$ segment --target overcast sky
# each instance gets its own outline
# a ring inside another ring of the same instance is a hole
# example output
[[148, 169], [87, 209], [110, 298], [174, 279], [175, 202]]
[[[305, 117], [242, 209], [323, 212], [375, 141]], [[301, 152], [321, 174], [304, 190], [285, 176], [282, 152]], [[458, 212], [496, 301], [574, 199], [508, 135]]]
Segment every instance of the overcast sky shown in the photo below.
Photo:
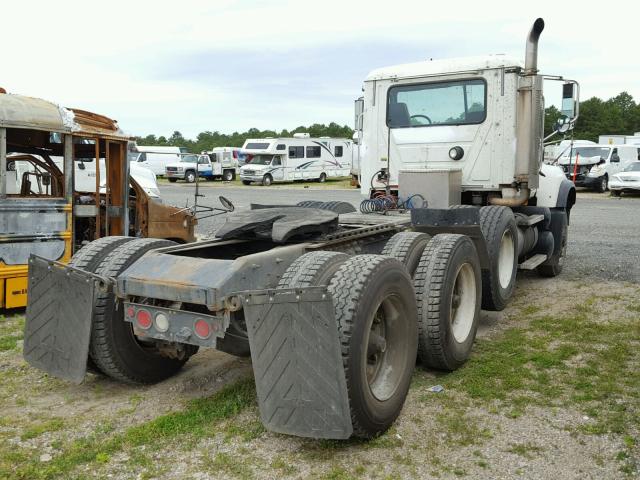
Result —
[[[616, 1], [600, 2], [593, 8], [582, 2], [538, 1], [530, 2], [467, 1], [463, 2], [395, 1], [234, 1], [230, 0], [161, 2], [155, 1], [62, 2], [21, 0], [4, 2], [1, 9], [0, 44], [0, 85], [10, 92], [40, 97], [68, 106], [94, 111], [117, 119], [124, 130], [135, 135], [169, 135], [177, 129], [190, 138], [205, 130], [225, 132], [243, 131], [251, 127], [279, 129], [332, 121], [352, 125], [353, 100], [360, 95], [363, 79], [371, 69], [388, 65], [448, 57], [504, 53], [524, 59], [525, 38], [532, 21], [540, 15], [547, 24], [540, 41], [539, 66], [544, 73], [562, 75], [580, 81], [582, 100], [595, 95], [606, 99], [626, 89], [640, 102], [640, 3]], [[546, 92], [547, 103], [559, 103], [560, 91], [552, 88]]]

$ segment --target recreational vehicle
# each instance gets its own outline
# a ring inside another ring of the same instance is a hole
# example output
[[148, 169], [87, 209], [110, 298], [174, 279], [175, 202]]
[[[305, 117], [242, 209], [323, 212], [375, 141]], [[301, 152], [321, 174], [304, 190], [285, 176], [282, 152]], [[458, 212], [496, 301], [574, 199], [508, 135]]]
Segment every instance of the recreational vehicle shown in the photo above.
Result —
[[269, 185], [274, 182], [283, 182], [299, 180], [316, 180], [323, 183], [327, 178], [345, 177], [350, 175], [353, 141], [348, 139], [330, 138], [311, 138], [306, 134], [294, 134], [294, 138], [278, 138], [250, 139], [246, 140], [242, 149], [244, 153], [252, 155], [251, 162], [241, 167], [240, 176], [243, 184], [248, 185], [253, 182]]

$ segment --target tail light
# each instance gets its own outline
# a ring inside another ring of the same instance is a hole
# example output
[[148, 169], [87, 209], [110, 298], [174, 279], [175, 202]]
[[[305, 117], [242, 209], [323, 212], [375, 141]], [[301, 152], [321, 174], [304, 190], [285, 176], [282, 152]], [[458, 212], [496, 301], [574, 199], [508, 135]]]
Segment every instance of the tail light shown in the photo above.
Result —
[[136, 315], [136, 321], [139, 327], [146, 329], [150, 328], [152, 324], [152, 317], [148, 310], [143, 309], [139, 309]]
[[202, 339], [207, 339], [211, 334], [211, 328], [208, 322], [202, 319], [197, 319], [194, 325], [194, 330], [197, 336]]

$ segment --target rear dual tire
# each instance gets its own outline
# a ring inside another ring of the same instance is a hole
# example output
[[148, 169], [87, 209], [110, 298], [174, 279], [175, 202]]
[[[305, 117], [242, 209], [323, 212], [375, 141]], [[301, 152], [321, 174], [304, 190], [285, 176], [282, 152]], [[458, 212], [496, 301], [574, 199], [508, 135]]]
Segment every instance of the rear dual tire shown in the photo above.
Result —
[[[152, 384], [167, 379], [179, 371], [189, 358], [188, 354], [181, 359], [162, 356], [151, 346], [143, 345], [135, 337], [131, 323], [125, 322], [122, 303], [116, 303], [114, 294], [107, 292], [99, 292], [96, 297], [89, 352], [91, 358], [100, 371], [113, 378], [128, 383]], [[156, 239], [136, 239], [125, 243], [112, 250], [102, 261], [96, 271], [98, 275], [114, 278], [150, 250], [175, 245], [173, 241]], [[189, 353], [195, 353], [196, 349], [188, 347]]]
[[469, 357], [475, 338], [479, 320], [481, 288], [480, 265], [475, 246], [469, 237], [456, 234], [438, 234], [430, 240], [422, 255], [413, 280], [417, 302], [417, 308], [419, 335], [418, 357], [425, 366], [441, 370], [452, 371], [461, 366]]
[[287, 270], [280, 281], [279, 288], [291, 288], [326, 285], [333, 298], [334, 314], [338, 327], [349, 400], [350, 412], [354, 435], [363, 438], [372, 438], [386, 431], [399, 415], [407, 395], [417, 351], [417, 308], [410, 277], [402, 264], [394, 259], [376, 255], [360, 255], [352, 257], [336, 252], [313, 252], [304, 255], [295, 261]]

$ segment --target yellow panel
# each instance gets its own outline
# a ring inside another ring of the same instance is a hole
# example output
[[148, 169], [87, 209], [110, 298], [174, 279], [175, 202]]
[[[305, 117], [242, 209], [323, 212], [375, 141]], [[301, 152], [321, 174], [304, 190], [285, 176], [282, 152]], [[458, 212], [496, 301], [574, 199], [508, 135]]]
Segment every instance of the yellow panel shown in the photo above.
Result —
[[6, 308], [17, 308], [26, 306], [27, 302], [27, 277], [18, 277], [14, 278], [6, 279]]
[[4, 297], [5, 287], [4, 283], [5, 283], [4, 279], [0, 279], [0, 309], [4, 308]]

